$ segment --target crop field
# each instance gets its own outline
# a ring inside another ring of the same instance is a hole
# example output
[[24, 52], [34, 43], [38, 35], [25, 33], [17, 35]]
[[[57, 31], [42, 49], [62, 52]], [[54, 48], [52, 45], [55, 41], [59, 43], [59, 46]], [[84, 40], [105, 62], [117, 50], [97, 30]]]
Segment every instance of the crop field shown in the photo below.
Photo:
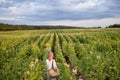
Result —
[[[31, 30], [11, 31], [1, 31], [0, 34], [0, 80], [45, 80], [46, 76], [46, 61], [48, 53], [48, 51], [53, 51], [55, 55], [55, 59], [57, 63], [59, 63], [58, 69], [59, 67], [60, 71], [60, 80], [76, 80], [77, 77], [83, 77], [84, 80], [120, 80], [120, 29], [64, 29], [66, 30], [62, 29], [61, 30], [57, 29], [58, 30]], [[77, 72], [73, 71], [73, 68], [78, 71]]]

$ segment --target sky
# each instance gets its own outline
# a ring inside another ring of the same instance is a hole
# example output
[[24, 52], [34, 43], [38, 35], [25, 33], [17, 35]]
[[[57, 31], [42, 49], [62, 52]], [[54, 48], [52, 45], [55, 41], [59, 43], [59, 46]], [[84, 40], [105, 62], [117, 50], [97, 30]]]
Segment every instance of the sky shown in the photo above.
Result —
[[35, 25], [64, 25], [69, 26], [86, 27], [99, 27], [97, 26], [105, 27], [109, 25], [116, 24], [120, 24], [120, 0], [0, 0], [0, 23], [14, 24], [18, 24]]

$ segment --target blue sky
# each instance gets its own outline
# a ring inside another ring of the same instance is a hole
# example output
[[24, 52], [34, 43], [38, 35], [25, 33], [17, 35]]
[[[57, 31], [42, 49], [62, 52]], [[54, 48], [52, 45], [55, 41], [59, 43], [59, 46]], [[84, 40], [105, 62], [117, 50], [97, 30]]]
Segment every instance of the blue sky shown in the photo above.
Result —
[[38, 25], [61, 25], [86, 27], [91, 27], [100, 26], [104, 27], [109, 25], [112, 24], [120, 24], [120, 0], [0, 0], [0, 23], [18, 24]]

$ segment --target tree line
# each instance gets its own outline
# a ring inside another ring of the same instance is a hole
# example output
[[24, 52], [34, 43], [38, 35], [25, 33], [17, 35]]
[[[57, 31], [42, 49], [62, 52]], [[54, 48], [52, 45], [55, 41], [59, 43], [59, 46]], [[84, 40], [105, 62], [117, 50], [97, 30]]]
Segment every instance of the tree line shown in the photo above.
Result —
[[[8, 24], [0, 23], [0, 31], [7, 31], [20, 30], [33, 30], [46, 29], [87, 29], [84, 27], [80, 27], [70, 26], [58, 25], [54, 26], [50, 25], [39, 25], [41, 26], [33, 25], [16, 25]], [[105, 28], [120, 28], [120, 24], [112, 24], [114, 25], [110, 25], [107, 27]], [[93, 28], [102, 28], [100, 27], [91, 27]], [[90, 27], [86, 27], [89, 28], [90, 28]]]
[[105, 28], [120, 28], [120, 24], [112, 24], [114, 25], [110, 25], [107, 27]]
[[54, 26], [48, 25], [39, 25], [41, 26], [33, 25], [16, 25], [8, 24], [0, 23], [0, 31], [7, 31], [20, 30], [33, 30], [46, 29], [78, 29], [83, 28], [85, 27], [80, 27], [68, 26], [58, 25]]

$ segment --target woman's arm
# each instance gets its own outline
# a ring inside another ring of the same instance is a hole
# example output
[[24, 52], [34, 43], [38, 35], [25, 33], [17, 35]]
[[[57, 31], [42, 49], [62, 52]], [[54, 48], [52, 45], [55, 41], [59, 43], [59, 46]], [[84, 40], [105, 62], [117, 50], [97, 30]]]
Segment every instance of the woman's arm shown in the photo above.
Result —
[[53, 65], [54, 69], [57, 69], [56, 61], [54, 59], [53, 61]]
[[48, 63], [48, 60], [46, 60], [47, 70], [50, 70], [51, 69], [51, 65], [49, 61]]

